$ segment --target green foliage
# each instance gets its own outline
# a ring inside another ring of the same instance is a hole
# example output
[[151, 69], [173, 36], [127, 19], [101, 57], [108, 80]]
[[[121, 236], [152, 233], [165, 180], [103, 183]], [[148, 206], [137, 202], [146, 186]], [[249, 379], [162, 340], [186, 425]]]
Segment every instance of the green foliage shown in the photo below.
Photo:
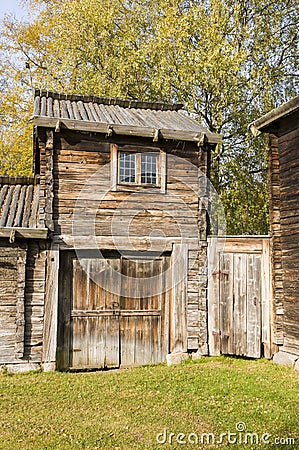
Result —
[[[176, 443], [161, 445], [156, 442], [156, 436], [166, 428], [168, 433], [196, 433], [200, 438], [203, 433], [214, 433], [218, 440], [221, 433], [236, 432], [236, 424], [243, 421], [246, 425], [246, 432], [257, 433], [260, 437], [265, 433], [271, 434], [271, 444], [275, 437], [296, 439], [295, 445], [281, 448], [295, 448], [298, 441], [299, 418], [297, 413], [298, 407], [298, 377], [293, 369], [279, 366], [265, 360], [252, 361], [233, 358], [218, 357], [214, 358], [203, 358], [199, 361], [171, 367], [163, 365], [142, 367], [129, 370], [87, 373], [40, 373], [9, 376], [0, 376], [0, 409], [1, 437], [0, 448], [4, 450], [89, 449], [137, 449], [180, 448]], [[247, 445], [237, 443], [231, 447], [243, 450]], [[250, 448], [266, 449], [273, 446], [262, 444]], [[184, 448], [203, 448], [199, 445], [183, 445]], [[230, 448], [226, 440], [221, 447]], [[215, 448], [206, 444], [204, 448]]]
[[[3, 28], [1, 51], [4, 56], [2, 60], [2, 72], [6, 70], [8, 87], [2, 90], [7, 105], [13, 102], [11, 96], [17, 92], [18, 98], [29, 99], [28, 92], [32, 86], [70, 93], [83, 93], [150, 100], [182, 101], [189, 113], [214, 131], [223, 135], [223, 145], [217, 148], [212, 157], [212, 180], [221, 197], [227, 213], [229, 233], [268, 233], [267, 211], [265, 146], [259, 149], [258, 142], [249, 138], [248, 124], [268, 110], [293, 96], [298, 88], [298, 38], [299, 6], [297, 2], [265, 0], [152, 0], [128, 2], [124, 0], [28, 0], [26, 4], [35, 10], [29, 22], [20, 24], [13, 18], [6, 18]], [[20, 169], [13, 163], [16, 149], [7, 160], [11, 171]], [[12, 141], [7, 135], [3, 140], [3, 152], [7, 153]], [[4, 112], [20, 125], [20, 110], [15, 117], [9, 109]], [[24, 139], [24, 148], [28, 148], [29, 142]], [[15, 137], [14, 126], [9, 129]], [[24, 168], [29, 161], [25, 156]]]

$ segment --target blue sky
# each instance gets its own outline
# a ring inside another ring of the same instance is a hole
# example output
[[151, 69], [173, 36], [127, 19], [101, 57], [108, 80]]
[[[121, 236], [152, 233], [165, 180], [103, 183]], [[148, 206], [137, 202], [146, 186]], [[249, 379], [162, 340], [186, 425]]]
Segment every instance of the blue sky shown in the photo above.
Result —
[[24, 10], [20, 5], [20, 4], [19, 0], [0, 0], [0, 18], [2, 19], [5, 13], [14, 13], [17, 17], [21, 18], [26, 14]]

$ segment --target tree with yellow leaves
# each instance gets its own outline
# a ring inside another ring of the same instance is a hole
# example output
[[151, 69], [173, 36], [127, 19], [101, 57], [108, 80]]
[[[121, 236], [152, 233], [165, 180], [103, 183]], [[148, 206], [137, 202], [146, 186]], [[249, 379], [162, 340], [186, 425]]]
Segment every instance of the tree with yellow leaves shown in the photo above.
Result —
[[299, 5], [289, 0], [274, 1], [270, 0], [148, 0], [144, 1], [108, 0], [27, 0], [26, 5], [35, 8], [35, 14], [28, 23], [19, 23], [13, 18], [7, 18], [3, 26], [1, 49], [2, 54], [9, 54], [9, 58], [2, 58], [1, 80], [5, 80], [6, 86], [2, 89], [1, 114], [3, 118], [2, 155], [10, 155], [2, 169], [12, 172], [21, 168], [15, 161], [29, 168], [28, 160], [29, 136], [24, 126], [30, 115], [30, 90], [34, 87], [69, 93], [83, 93], [106, 96], [183, 102], [187, 111], [213, 131], [223, 135], [223, 145], [217, 147], [211, 158], [212, 180], [226, 207], [229, 233], [267, 233], [266, 151], [263, 141], [253, 140], [248, 134], [247, 125], [258, 116], [295, 94], [298, 87], [298, 29]]

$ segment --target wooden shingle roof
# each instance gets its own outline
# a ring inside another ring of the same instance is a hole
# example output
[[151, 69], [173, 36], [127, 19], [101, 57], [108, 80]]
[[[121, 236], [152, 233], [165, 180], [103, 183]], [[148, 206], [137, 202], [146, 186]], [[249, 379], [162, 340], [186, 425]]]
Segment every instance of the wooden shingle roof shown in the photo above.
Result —
[[47, 230], [40, 227], [39, 220], [39, 179], [36, 177], [19, 177], [0, 176], [0, 237], [10, 237], [12, 240], [14, 237], [37, 238], [47, 238]]
[[271, 132], [274, 124], [281, 119], [294, 113], [298, 113], [299, 109], [299, 95], [298, 95], [287, 102], [269, 112], [250, 124], [249, 126], [254, 136], [257, 136], [263, 132]]
[[181, 111], [182, 104], [171, 104], [159, 102], [145, 102], [133, 100], [124, 100], [113, 98], [61, 94], [45, 91], [35, 90], [35, 96], [33, 120], [35, 125], [44, 127], [55, 128], [57, 132], [62, 128], [103, 133], [110, 135], [115, 134], [136, 136], [153, 138], [154, 140], [163, 139], [169, 139], [202, 142], [205, 136], [210, 143], [221, 143], [221, 138], [218, 134], [212, 133], [207, 129]]

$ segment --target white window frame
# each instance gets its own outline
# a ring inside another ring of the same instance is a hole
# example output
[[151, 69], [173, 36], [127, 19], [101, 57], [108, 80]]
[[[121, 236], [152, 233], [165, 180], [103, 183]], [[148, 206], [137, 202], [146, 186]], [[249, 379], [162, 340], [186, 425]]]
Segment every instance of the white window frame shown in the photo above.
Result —
[[[146, 147], [142, 148], [137, 146], [120, 147], [115, 144], [111, 144], [111, 190], [114, 191], [121, 190], [122, 187], [140, 187], [145, 189], [148, 188], [157, 188], [162, 193], [166, 193], [166, 162], [167, 156], [165, 150], [158, 148], [152, 148]], [[120, 182], [119, 177], [119, 157], [120, 153], [133, 153], [136, 155], [135, 166], [135, 182]], [[155, 184], [147, 183], [141, 183], [141, 154], [157, 154], [157, 174], [156, 172], [157, 181]]]

